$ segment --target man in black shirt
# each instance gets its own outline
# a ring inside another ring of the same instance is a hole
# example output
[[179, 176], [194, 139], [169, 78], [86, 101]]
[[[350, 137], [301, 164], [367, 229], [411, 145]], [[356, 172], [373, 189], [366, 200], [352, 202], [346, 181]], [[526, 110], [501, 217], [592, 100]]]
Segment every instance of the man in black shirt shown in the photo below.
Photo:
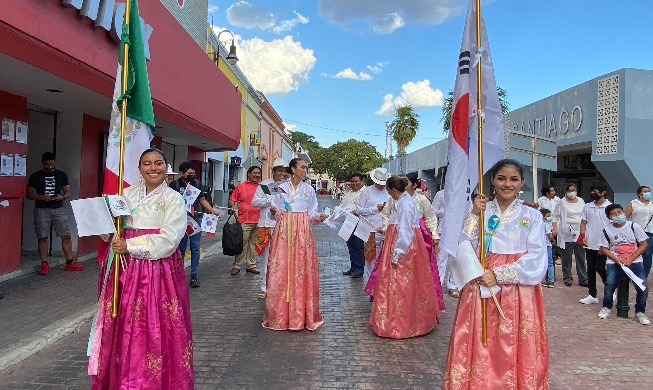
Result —
[[38, 240], [38, 251], [41, 262], [40, 275], [47, 275], [49, 271], [48, 258], [48, 240], [51, 223], [57, 235], [61, 238], [62, 250], [66, 258], [65, 271], [81, 271], [85, 268], [73, 260], [72, 244], [67, 213], [62, 202], [70, 197], [70, 188], [67, 175], [62, 171], [55, 169], [55, 153], [47, 152], [42, 155], [43, 169], [32, 174], [28, 181], [26, 198], [35, 201], [34, 216], [35, 229]]
[[[220, 216], [219, 212], [213, 208], [207, 200], [208, 195], [205, 188], [202, 183], [196, 180], [196, 174], [194, 166], [189, 162], [184, 162], [179, 165], [178, 172], [182, 177], [170, 183], [169, 186], [182, 194], [184, 193], [188, 184], [200, 190], [201, 192], [193, 204], [194, 214], [191, 216], [200, 226], [202, 219], [201, 207], [203, 207], [210, 213]], [[200, 244], [201, 232], [190, 236], [184, 235], [179, 245], [182, 258], [185, 258], [185, 252], [190, 240], [191, 264], [191, 274], [190, 287], [195, 288], [200, 287], [197, 277], [199, 268], [200, 254]]]

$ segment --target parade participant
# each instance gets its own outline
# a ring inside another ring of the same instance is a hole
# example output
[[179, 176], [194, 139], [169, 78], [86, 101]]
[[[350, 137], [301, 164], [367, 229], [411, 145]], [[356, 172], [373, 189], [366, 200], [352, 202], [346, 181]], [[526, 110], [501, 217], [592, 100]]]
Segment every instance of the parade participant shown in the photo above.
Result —
[[[346, 276], [352, 275], [355, 278], [359, 278], [363, 276], [365, 264], [364, 249], [365, 242], [361, 239], [353, 234], [353, 232], [346, 242], [350, 258], [350, 268], [342, 274]], [[351, 191], [345, 194], [341, 202], [340, 207], [343, 209], [350, 209], [353, 214], [356, 214], [356, 204], [361, 194], [361, 189], [364, 185], [364, 176], [360, 173], [352, 173], [350, 180], [350, 185]]]
[[[357, 215], [364, 218], [369, 222], [373, 224], [376, 229], [382, 226], [381, 212], [385, 204], [390, 198], [385, 188], [386, 181], [390, 176], [385, 168], [381, 167], [373, 169], [370, 173], [370, 177], [374, 184], [366, 187], [361, 191], [361, 195], [356, 203], [356, 209]], [[382, 243], [384, 238], [383, 234], [375, 233], [376, 254], [380, 253]], [[370, 274], [374, 266], [374, 261], [365, 262], [365, 273]], [[354, 274], [353, 277], [362, 277], [362, 275]]]
[[[440, 276], [440, 284], [441, 286], [446, 276], [447, 280], [447, 289], [448, 295], [454, 298], [458, 298], [459, 294], [458, 287], [453, 278], [451, 271], [447, 268], [448, 260], [448, 255], [446, 251], [440, 250], [436, 255], [436, 259], [438, 267], [438, 271]], [[445, 214], [444, 201], [444, 188], [435, 194], [432, 203], [432, 207], [438, 218], [438, 232], [441, 236], [444, 223]]]
[[436, 260], [436, 255], [440, 250], [439, 245], [440, 237], [437, 231], [438, 225], [438, 219], [428, 198], [423, 194], [418, 193], [417, 189], [421, 187], [422, 180], [418, 179], [417, 174], [412, 173], [405, 175], [409, 182], [406, 190], [412, 197], [417, 207], [419, 219], [420, 228], [429, 257], [431, 271], [435, 286], [440, 310], [445, 310], [445, 306], [440, 277]]
[[577, 196], [577, 187], [573, 184], [567, 184], [565, 187], [565, 197], [560, 200], [553, 211], [552, 234], [556, 237], [558, 246], [562, 251], [562, 261], [563, 281], [566, 286], [571, 286], [573, 281], [572, 270], [572, 253], [575, 259], [576, 272], [580, 286], [587, 287], [587, 273], [585, 253], [582, 242], [578, 241], [583, 211], [585, 204], [584, 200]]
[[[193, 362], [190, 302], [181, 255], [178, 246], [186, 230], [187, 220], [184, 201], [181, 195], [166, 184], [166, 159], [162, 152], [156, 149], [148, 149], [140, 156], [139, 169], [145, 183], [126, 188], [123, 193], [132, 215], [124, 220], [126, 225], [121, 238], [114, 238], [111, 245], [112, 252], [105, 254], [100, 276], [103, 286], [100, 293], [98, 313], [91, 338], [92, 346], [88, 370], [92, 378], [92, 389], [119, 389], [128, 388], [155, 389], [193, 389]], [[112, 300], [115, 278], [112, 253], [123, 255], [125, 268], [120, 274], [117, 318], [112, 317]]]
[[[197, 180], [195, 168], [191, 162], [184, 162], [179, 165], [179, 170], [181, 177], [177, 180], [170, 183], [169, 186], [181, 194], [184, 194], [188, 185], [190, 185], [200, 190], [199, 194], [192, 205], [194, 211], [188, 213], [188, 217], [194, 219], [201, 226], [202, 220], [201, 206], [210, 213], [220, 217], [221, 213], [212, 207], [208, 200], [209, 196], [207, 188], [201, 182]], [[201, 233], [196, 233], [191, 235], [185, 234], [179, 245], [182, 259], [185, 259], [186, 249], [190, 245], [191, 268], [189, 285], [193, 288], [197, 288], [201, 286], [198, 280], [198, 275], [200, 260], [200, 255]]]
[[[255, 192], [252, 202], [252, 206], [261, 208], [260, 217], [258, 223], [258, 227], [257, 240], [255, 244], [255, 250], [261, 258], [262, 264], [262, 275], [260, 287], [261, 291], [258, 296], [260, 300], [267, 296], [267, 266], [269, 257], [270, 245], [270, 239], [276, 225], [276, 221], [269, 211], [272, 204], [272, 199], [281, 195], [279, 194], [273, 194], [267, 195], [263, 190], [261, 186]], [[261, 185], [267, 185], [287, 179], [287, 163], [281, 158], [276, 158], [272, 164], [272, 178], [262, 181]]]
[[621, 266], [629, 268], [631, 272], [642, 280], [643, 290], [634, 283], [637, 292], [635, 308], [636, 318], [641, 325], [647, 325], [651, 323], [645, 314], [648, 291], [647, 280], [644, 269], [642, 255], [647, 249], [647, 243], [648, 237], [640, 225], [634, 222], [627, 221], [622, 206], [618, 204], [611, 204], [605, 208], [606, 215], [612, 223], [603, 229], [603, 236], [600, 240], [600, 252], [607, 257], [606, 266], [606, 281], [604, 286], [603, 307], [598, 314], [598, 319], [608, 319], [613, 303], [613, 295], [618, 284], [624, 280], [627, 284], [630, 280]]
[[379, 262], [378, 271], [378, 280], [374, 289], [374, 299], [369, 319], [369, 323], [377, 336], [398, 339], [414, 337], [429, 333], [439, 321], [438, 302], [428, 256], [419, 225], [419, 215], [416, 204], [406, 189], [409, 184], [407, 179], [394, 176], [387, 179], [386, 186], [388, 194], [396, 201], [391, 211]]
[[171, 164], [167, 164], [166, 181], [167, 184], [170, 185], [170, 183], [174, 181], [174, 175], [177, 175], [178, 173], [173, 171], [172, 166]]
[[[490, 202], [484, 194], [474, 198], [472, 211], [464, 219], [462, 230], [474, 241], [485, 232], [479, 230], [479, 216], [481, 210], [485, 210], [484, 220], [487, 254], [485, 261], [486, 272], [475, 281], [470, 282], [462, 289], [453, 326], [449, 347], [443, 389], [497, 389], [520, 388], [547, 389], [548, 385], [549, 358], [542, 289], [540, 283], [547, 269], [547, 254], [543, 221], [539, 211], [522, 204], [516, 197], [524, 182], [523, 168], [515, 160], [501, 160], [490, 171], [491, 181], [496, 191], [496, 197]], [[499, 285], [501, 289], [496, 295], [506, 319], [501, 318], [495, 301], [487, 300], [487, 346], [483, 346], [481, 339], [482, 325], [481, 296], [479, 285], [490, 287]]]
[[243, 249], [241, 253], [235, 257], [230, 274], [237, 275], [240, 271], [241, 266], [244, 260], [246, 265], [246, 272], [261, 274], [257, 268], [254, 256], [254, 246], [258, 237], [257, 226], [260, 216], [260, 209], [252, 205], [252, 200], [261, 180], [262, 172], [260, 167], [256, 166], [252, 166], [247, 171], [247, 180], [239, 184], [235, 189], [229, 198], [229, 205], [232, 210], [237, 207], [237, 219], [241, 224], [243, 235]]
[[650, 202], [653, 198], [651, 194], [650, 187], [646, 186], [640, 186], [637, 190], [637, 198], [633, 200], [626, 206], [625, 212], [625, 216], [642, 227], [648, 236], [647, 244], [648, 243], [647, 249], [642, 255], [645, 274], [647, 279], [651, 269], [653, 254], [653, 202]]
[[274, 198], [270, 210], [277, 222], [271, 241], [267, 278], [268, 282], [266, 308], [262, 325], [266, 328], [276, 330], [300, 330], [304, 329], [315, 330], [324, 322], [319, 310], [319, 285], [318, 262], [315, 242], [310, 223], [320, 223], [329, 216], [317, 212], [318, 206], [315, 190], [303, 181], [308, 169], [305, 161], [295, 157], [289, 164], [288, 171], [290, 178], [280, 185], [284, 193], [280, 196]]

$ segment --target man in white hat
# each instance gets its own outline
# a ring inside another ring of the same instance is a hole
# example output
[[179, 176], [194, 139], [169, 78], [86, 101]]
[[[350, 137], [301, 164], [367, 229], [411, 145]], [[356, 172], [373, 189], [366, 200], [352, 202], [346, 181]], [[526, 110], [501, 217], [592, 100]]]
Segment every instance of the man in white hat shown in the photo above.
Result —
[[170, 184], [174, 179], [174, 175], [177, 175], [178, 173], [173, 171], [171, 164], [167, 164], [166, 180], [166, 184], [170, 185]]
[[[370, 173], [370, 177], [374, 184], [366, 187], [361, 191], [361, 195], [356, 203], [356, 214], [364, 218], [378, 228], [382, 226], [382, 221], [381, 212], [385, 204], [390, 197], [385, 187], [386, 181], [390, 176], [386, 168], [381, 167], [373, 169]], [[376, 250], [377, 256], [380, 251], [383, 240], [383, 235], [377, 232], [375, 237], [376, 243]], [[369, 275], [373, 267], [375, 260], [365, 263], [365, 273]], [[351, 277], [359, 278], [364, 275], [356, 273]]]
[[265, 298], [267, 289], [267, 267], [270, 248], [270, 239], [275, 226], [276, 226], [276, 221], [270, 213], [270, 207], [275, 196], [281, 196], [278, 194], [273, 194], [269, 195], [265, 194], [261, 186], [283, 181], [287, 178], [287, 163], [281, 158], [276, 158], [272, 164], [272, 177], [261, 182], [252, 200], [252, 206], [261, 208], [258, 224], [258, 237], [255, 246], [255, 250], [261, 258], [262, 262], [261, 285], [261, 292], [258, 294], [260, 299]]

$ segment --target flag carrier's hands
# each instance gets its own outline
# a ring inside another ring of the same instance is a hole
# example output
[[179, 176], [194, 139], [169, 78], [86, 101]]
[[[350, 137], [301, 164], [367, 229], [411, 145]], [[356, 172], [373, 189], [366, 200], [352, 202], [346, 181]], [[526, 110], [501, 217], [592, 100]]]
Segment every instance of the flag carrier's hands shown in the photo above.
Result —
[[126, 254], [128, 253], [126, 241], [124, 238], [114, 238], [111, 243], [111, 247], [114, 253], [119, 254]]
[[476, 279], [478, 283], [486, 287], [490, 288], [498, 284], [494, 273], [492, 270], [486, 270], [481, 276]]
[[481, 210], [485, 210], [486, 208], [487, 203], [489, 199], [484, 195], [483, 194], [479, 194], [474, 198], [473, 203], [472, 213], [475, 215], [480, 215]]
[[324, 214], [320, 214], [319, 216], [320, 222], [322, 222], [326, 220], [329, 216], [330, 215]]

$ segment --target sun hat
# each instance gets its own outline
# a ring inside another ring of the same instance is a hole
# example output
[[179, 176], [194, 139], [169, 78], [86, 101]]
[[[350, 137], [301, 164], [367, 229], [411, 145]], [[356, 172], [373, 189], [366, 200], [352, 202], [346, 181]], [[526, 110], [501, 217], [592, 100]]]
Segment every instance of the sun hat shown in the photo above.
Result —
[[167, 164], [167, 170], [166, 175], [177, 175], [178, 173], [173, 171], [171, 164]]
[[288, 165], [285, 161], [285, 160], [281, 158], [278, 158], [273, 161], [272, 166], [273, 169], [279, 167], [287, 167]]
[[373, 169], [370, 173], [370, 177], [375, 184], [381, 185], [385, 185], [387, 180], [390, 176], [386, 168], [381, 167]]

